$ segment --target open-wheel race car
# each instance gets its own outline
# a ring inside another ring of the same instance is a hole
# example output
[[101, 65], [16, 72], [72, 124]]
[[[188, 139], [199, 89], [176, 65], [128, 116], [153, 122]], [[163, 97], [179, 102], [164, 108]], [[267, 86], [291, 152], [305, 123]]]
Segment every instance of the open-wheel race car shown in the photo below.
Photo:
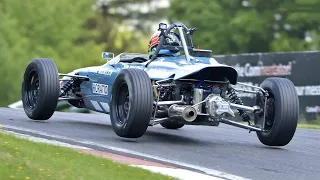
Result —
[[[256, 132], [259, 139], [263, 144], [271, 146], [283, 146], [288, 144], [293, 137], [296, 130], [299, 113], [299, 103], [297, 94], [293, 84], [289, 79], [273, 77], [265, 79], [260, 87], [248, 85], [238, 82], [238, 73], [233, 67], [218, 63], [212, 56], [212, 50], [195, 49], [191, 38], [197, 28], [190, 29], [181, 23], [175, 23], [169, 26], [160, 22], [158, 32], [159, 41], [152, 55], [135, 53], [122, 53], [114, 57], [113, 53], [103, 52], [102, 56], [109, 59], [104, 65], [77, 69], [67, 74], [58, 73], [57, 67], [53, 61], [47, 58], [41, 58], [33, 59], [26, 68], [22, 85], [22, 98], [24, 111], [31, 120], [46, 120], [50, 118], [56, 109], [58, 101], [68, 101], [73, 107], [84, 108], [98, 112], [109, 114], [114, 132], [119, 136], [129, 138], [137, 138], [142, 136], [149, 126], [160, 124], [167, 129], [178, 129], [186, 125], [199, 125], [216, 126], [220, 123], [224, 123]], [[242, 91], [255, 94], [254, 106], [245, 106], [237, 94]], [[179, 54], [174, 56], [164, 55], [160, 53], [164, 49]], [[237, 88], [237, 84], [244, 86], [249, 86], [255, 90], [251, 91]], [[174, 35], [181, 43], [173, 45], [167, 42], [172, 41]], [[233, 120], [237, 116], [242, 122]]]

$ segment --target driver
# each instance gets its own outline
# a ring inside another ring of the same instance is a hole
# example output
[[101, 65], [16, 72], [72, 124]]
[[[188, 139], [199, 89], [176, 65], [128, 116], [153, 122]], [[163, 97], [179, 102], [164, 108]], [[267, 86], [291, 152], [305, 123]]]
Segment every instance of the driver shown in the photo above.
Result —
[[[150, 40], [149, 42], [148, 49], [149, 59], [152, 57], [156, 50], [156, 48], [160, 43], [160, 37], [159, 37], [161, 32], [159, 30], [152, 35]], [[172, 32], [168, 34], [168, 38], [165, 38], [165, 41], [163, 45], [170, 46], [179, 46], [181, 45], [179, 35], [175, 33]], [[172, 57], [178, 56], [180, 55], [179, 50], [173, 50], [165, 49], [161, 49], [158, 54], [157, 57], [170, 56], [174, 56]]]

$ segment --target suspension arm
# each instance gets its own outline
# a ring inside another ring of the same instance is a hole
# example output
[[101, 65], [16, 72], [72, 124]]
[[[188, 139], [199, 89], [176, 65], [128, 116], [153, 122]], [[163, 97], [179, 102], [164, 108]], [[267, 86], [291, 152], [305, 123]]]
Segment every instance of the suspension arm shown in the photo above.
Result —
[[264, 130], [260, 128], [252, 126], [253, 125], [248, 125], [239, 123], [228, 119], [222, 118], [218, 120], [220, 121], [219, 122], [234, 126], [239, 127], [245, 129], [249, 129], [247, 130], [254, 131], [263, 132]]

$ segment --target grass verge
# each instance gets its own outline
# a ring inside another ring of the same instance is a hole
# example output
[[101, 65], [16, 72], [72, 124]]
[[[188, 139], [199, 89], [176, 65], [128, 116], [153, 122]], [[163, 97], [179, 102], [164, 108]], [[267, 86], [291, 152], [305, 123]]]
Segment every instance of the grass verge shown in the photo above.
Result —
[[151, 179], [155, 180], [170, 179], [174, 178], [154, 173], [143, 169], [117, 163], [110, 160], [79, 152], [75, 150], [63, 147], [55, 146], [43, 143], [38, 143], [23, 139], [17, 138], [11, 135], [4, 134], [0, 132], [0, 173], [1, 179], [21, 179], [25, 180], [40, 179], [57, 179], [61, 180], [64, 179], [71, 180], [92, 179], [97, 180], [101, 179], [108, 180], [108, 179], [117, 180], [129, 179], [132, 180]]
[[318, 124], [310, 124], [300, 123], [302, 124], [299, 123], [297, 127], [297, 128], [306, 129], [316, 129], [320, 130], [320, 125]]

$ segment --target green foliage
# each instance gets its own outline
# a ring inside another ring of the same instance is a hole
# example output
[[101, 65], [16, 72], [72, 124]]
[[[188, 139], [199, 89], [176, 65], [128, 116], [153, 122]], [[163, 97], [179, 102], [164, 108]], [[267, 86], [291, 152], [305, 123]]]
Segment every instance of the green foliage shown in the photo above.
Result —
[[194, 43], [201, 48], [212, 49], [215, 54], [243, 53], [258, 52], [281, 51], [315, 50], [319, 49], [320, 23], [319, 18], [320, 0], [288, 0], [284, 1], [276, 0], [217, 0], [203, 0], [199, 1], [187, 0], [182, 1], [176, 0], [171, 0], [171, 5], [168, 16], [171, 22], [181, 21], [192, 27], [197, 27], [198, 29], [194, 36]]
[[[30, 1], [8, 0], [0, 0], [0, 20], [1, 24], [0, 33], [0, 75], [1, 79], [0, 94], [0, 106], [5, 106], [17, 100], [21, 99], [21, 86], [24, 70], [27, 65], [32, 58], [45, 57], [54, 60], [57, 65], [60, 72], [65, 73], [72, 71], [73, 69], [87, 66], [98, 65], [106, 62], [101, 59], [101, 51], [109, 51], [119, 53], [123, 51], [134, 52], [146, 52], [148, 41], [143, 33], [132, 33], [132, 29], [130, 29], [122, 23], [125, 19], [138, 14], [138, 12], [129, 12], [130, 17], [119, 14], [105, 14], [97, 9], [92, 8], [97, 1], [95, 0], [80, 0], [76, 1], [54, 0], [34, 0]], [[120, 4], [116, 1], [112, 1], [107, 12], [120, 7], [127, 7], [131, 4], [145, 2], [150, 0], [139, 0], [134, 2], [127, 1]]]
[[24, 68], [31, 59], [38, 57], [47, 57], [53, 59], [57, 64], [60, 71], [65, 72], [70, 71], [70, 65], [76, 66], [80, 66], [81, 63], [75, 65], [75, 62], [89, 62], [93, 64], [101, 63], [98, 58], [91, 57], [98, 57], [103, 49], [89, 40], [80, 44], [76, 43], [77, 39], [83, 34], [92, 32], [84, 32], [81, 26], [84, 22], [86, 17], [94, 15], [90, 8], [91, 2], [84, 0], [71, 3], [61, 0], [51, 1], [35, 0], [31, 3], [26, 1], [8, 0], [1, 0], [0, 3], [1, 10], [0, 15], [2, 25], [0, 29], [0, 57], [1, 67], [0, 76], [2, 77], [0, 89], [0, 97], [1, 101], [0, 105], [6, 105], [11, 101], [19, 100], [20, 91]]

